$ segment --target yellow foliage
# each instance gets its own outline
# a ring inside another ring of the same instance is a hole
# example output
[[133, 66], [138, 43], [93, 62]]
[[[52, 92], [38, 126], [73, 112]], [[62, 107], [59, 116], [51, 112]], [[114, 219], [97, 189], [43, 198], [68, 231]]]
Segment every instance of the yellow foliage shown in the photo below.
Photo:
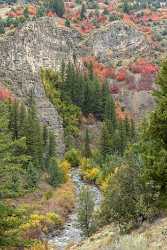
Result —
[[58, 226], [62, 224], [62, 220], [60, 218], [56, 213], [52, 213], [50, 212], [45, 215], [33, 214], [31, 215], [27, 223], [22, 224], [20, 227], [21, 231], [26, 232], [24, 231], [28, 231], [34, 228], [40, 228], [44, 231], [47, 231], [47, 228], [51, 225]]
[[65, 182], [69, 180], [69, 173], [71, 168], [71, 164], [66, 160], [64, 160], [60, 162], [60, 168], [63, 170], [64, 174]]
[[99, 168], [95, 167], [93, 168], [84, 170], [82, 173], [83, 173], [83, 178], [86, 180], [95, 182], [98, 177], [98, 176], [100, 172]]
[[91, 181], [95, 182], [99, 176], [100, 172], [100, 168], [97, 166], [93, 165], [92, 161], [90, 159], [82, 158], [80, 163], [81, 167], [81, 175], [82, 175], [84, 180], [90, 181], [93, 182]]

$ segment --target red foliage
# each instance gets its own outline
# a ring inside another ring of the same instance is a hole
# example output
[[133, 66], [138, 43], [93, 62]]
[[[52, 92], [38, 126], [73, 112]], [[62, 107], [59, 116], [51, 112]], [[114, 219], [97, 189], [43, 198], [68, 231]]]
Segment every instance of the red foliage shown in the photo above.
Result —
[[52, 17], [56, 15], [51, 11], [48, 11], [47, 14], [48, 17]]
[[12, 11], [8, 13], [8, 16], [12, 18], [16, 18], [17, 16], [17, 14], [13, 11]]
[[116, 79], [119, 81], [124, 81], [126, 79], [127, 73], [126, 69], [124, 68], [120, 68], [122, 69], [119, 69], [118, 73], [117, 71]]
[[120, 103], [117, 101], [115, 104], [116, 110], [116, 114], [118, 119], [121, 120], [125, 120], [126, 118], [130, 119], [131, 117], [130, 113], [126, 111], [122, 110]]
[[144, 59], [139, 59], [141, 60], [138, 60], [134, 63], [131, 65], [130, 66], [130, 70], [134, 73], [148, 74], [152, 74], [157, 72], [158, 71], [158, 67], [155, 65], [151, 63], [150, 63]]
[[89, 57], [82, 57], [82, 62], [85, 63], [92, 63], [93, 67], [94, 74], [98, 76], [96, 77], [99, 77], [99, 79], [104, 80], [107, 78], [112, 77], [110, 78], [115, 78], [115, 72], [114, 68], [108, 67], [97, 61], [96, 57], [92, 56], [87, 56]]
[[113, 94], [118, 94], [120, 91], [119, 86], [116, 84], [112, 84], [109, 89], [110, 93]]
[[0, 87], [0, 99], [1, 101], [9, 99], [12, 99], [12, 97], [11, 93], [8, 89]]

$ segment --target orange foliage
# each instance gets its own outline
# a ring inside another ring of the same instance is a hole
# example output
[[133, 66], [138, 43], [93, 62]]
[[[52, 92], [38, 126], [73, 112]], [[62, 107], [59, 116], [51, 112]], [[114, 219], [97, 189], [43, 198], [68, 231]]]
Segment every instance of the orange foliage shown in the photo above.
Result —
[[119, 69], [118, 73], [117, 71], [116, 79], [119, 81], [124, 81], [126, 79], [127, 73], [126, 69], [124, 68], [120, 68], [122, 69]]
[[131, 65], [130, 66], [130, 70], [134, 73], [148, 74], [152, 74], [157, 72], [158, 71], [158, 67], [155, 65], [142, 58], [140, 59], [139, 59], [134, 63]]
[[104, 65], [103, 64], [98, 62], [95, 56], [89, 56], [87, 57], [82, 57], [82, 62], [85, 63], [92, 63], [93, 67], [93, 71], [96, 76], [101, 80], [104, 80], [110, 77], [111, 78], [115, 78], [115, 72], [114, 68], [110, 67], [108, 67]]
[[8, 99], [12, 99], [12, 95], [10, 91], [8, 89], [0, 87], [0, 100], [3, 101]]
[[120, 103], [117, 101], [115, 104], [117, 118], [120, 120], [125, 120], [127, 118], [131, 118], [130, 115], [130, 113], [122, 110]]
[[48, 17], [52, 17], [55, 16], [55, 13], [51, 12], [53, 11], [48, 11], [47, 14]]

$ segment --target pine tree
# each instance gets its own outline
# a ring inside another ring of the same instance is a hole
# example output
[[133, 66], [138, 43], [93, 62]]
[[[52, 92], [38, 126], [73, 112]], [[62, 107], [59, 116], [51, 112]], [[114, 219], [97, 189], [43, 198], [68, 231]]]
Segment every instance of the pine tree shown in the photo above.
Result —
[[49, 178], [48, 180], [49, 184], [55, 187], [56, 187], [63, 183], [64, 181], [64, 174], [60, 168], [59, 167], [57, 162], [55, 158], [54, 157], [49, 160], [49, 165], [48, 170]]
[[19, 138], [24, 137], [26, 136], [26, 132], [27, 116], [27, 112], [24, 104], [22, 102], [19, 108], [18, 115], [18, 136]]
[[101, 108], [102, 118], [104, 119], [105, 118], [104, 113], [105, 115], [105, 106], [107, 98], [110, 93], [109, 94], [108, 83], [106, 80], [102, 86], [101, 95]]
[[84, 148], [84, 155], [86, 158], [90, 158], [91, 156], [90, 140], [90, 137], [88, 129], [87, 128], [85, 133]]
[[64, 1], [62, 0], [51, 0], [49, 3], [49, 8], [56, 12], [56, 14], [60, 17], [62, 17], [64, 13], [65, 9], [64, 8]]
[[27, 153], [31, 156], [33, 161], [36, 165], [36, 166], [41, 167], [41, 165], [43, 161], [43, 154], [42, 135], [42, 131], [40, 126], [39, 121], [36, 114], [36, 110], [34, 102], [34, 100], [32, 100], [32, 104], [30, 109], [29, 109], [27, 121], [26, 134]]
[[39, 175], [36, 169], [31, 161], [30, 161], [28, 165], [26, 170], [27, 178], [27, 184], [29, 189], [29, 187], [31, 188], [35, 188], [37, 185], [39, 177]]
[[18, 107], [18, 103], [16, 100], [15, 102], [10, 104], [9, 115], [9, 128], [12, 134], [12, 138], [15, 139], [19, 138], [18, 137], [19, 129], [19, 122], [18, 118], [19, 114]]
[[167, 186], [167, 174], [166, 176], [167, 170], [167, 60], [162, 63], [162, 64], [156, 84], [157, 84], [159, 89], [154, 92], [156, 104], [155, 110], [151, 114], [150, 119], [147, 124], [143, 129], [141, 138], [142, 138], [141, 144], [142, 148], [142, 155], [144, 163], [144, 167], [143, 171], [144, 173], [144, 177], [146, 181], [151, 181], [154, 183], [155, 187], [159, 187], [160, 197], [161, 195], [161, 201], [165, 203], [164, 198], [166, 194]]
[[85, 4], [82, 4], [80, 15], [81, 20], [85, 18], [86, 16], [86, 9]]
[[100, 149], [102, 156], [105, 158], [109, 153], [110, 155], [112, 151], [111, 144], [111, 136], [107, 125], [104, 121], [101, 134], [101, 140], [100, 144], [101, 150]]
[[116, 119], [115, 106], [113, 99], [111, 95], [108, 95], [106, 100], [105, 107], [105, 112], [104, 116], [105, 122], [106, 120], [109, 127], [108, 128], [110, 132], [110, 133], [114, 133], [112, 132], [116, 129], [117, 123]]
[[80, 228], [81, 228], [84, 235], [84, 236], [88, 237], [93, 233], [95, 228], [94, 217], [94, 208], [95, 204], [94, 202], [93, 195], [89, 189], [87, 188], [89, 187], [84, 187], [86, 188], [82, 188], [82, 189], [79, 196], [79, 200], [78, 217], [78, 223]]

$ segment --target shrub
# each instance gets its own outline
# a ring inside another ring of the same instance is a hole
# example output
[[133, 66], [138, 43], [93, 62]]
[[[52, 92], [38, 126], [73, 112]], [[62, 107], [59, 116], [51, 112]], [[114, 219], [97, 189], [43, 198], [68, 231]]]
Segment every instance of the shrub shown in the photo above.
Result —
[[48, 233], [48, 231], [54, 228], [58, 228], [62, 225], [62, 221], [60, 217], [55, 213], [47, 213], [46, 215], [36, 214], [32, 214], [27, 222], [21, 225], [20, 227], [20, 231], [24, 238], [25, 239], [30, 239], [28, 240], [34, 239], [38, 239], [41, 237], [42, 233]]
[[69, 180], [68, 179], [69, 175], [68, 176], [71, 166], [71, 164], [66, 160], [62, 160], [64, 161], [60, 162], [60, 168], [63, 170], [64, 174], [64, 180], [65, 182]]
[[100, 168], [97, 166], [96, 165], [91, 159], [83, 158], [81, 160], [81, 174], [84, 180], [88, 181], [93, 182], [95, 183], [98, 178], [100, 174]]
[[65, 159], [70, 163], [72, 167], [76, 167], [80, 165], [80, 152], [74, 148], [70, 150], [65, 154]]

